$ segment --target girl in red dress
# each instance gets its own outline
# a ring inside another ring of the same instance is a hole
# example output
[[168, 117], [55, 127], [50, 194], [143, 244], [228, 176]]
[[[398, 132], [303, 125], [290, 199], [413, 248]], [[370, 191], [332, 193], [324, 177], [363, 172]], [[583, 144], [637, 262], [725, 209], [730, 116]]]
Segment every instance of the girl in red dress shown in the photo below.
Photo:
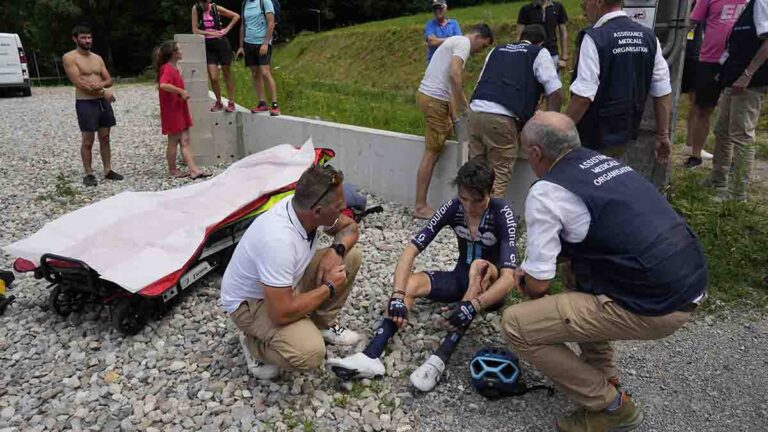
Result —
[[[183, 79], [178, 69], [177, 63], [182, 57], [182, 52], [178, 44], [174, 41], [167, 41], [157, 48], [154, 54], [159, 94], [162, 133], [168, 136], [166, 155], [170, 177], [178, 178], [190, 176], [193, 180], [211, 175], [200, 170], [195, 163], [190, 148], [190, 140], [189, 129], [192, 125], [192, 122], [187, 101], [190, 96], [185, 88]], [[189, 168], [189, 172], [183, 172], [176, 167], [177, 145], [180, 147], [183, 160]]]

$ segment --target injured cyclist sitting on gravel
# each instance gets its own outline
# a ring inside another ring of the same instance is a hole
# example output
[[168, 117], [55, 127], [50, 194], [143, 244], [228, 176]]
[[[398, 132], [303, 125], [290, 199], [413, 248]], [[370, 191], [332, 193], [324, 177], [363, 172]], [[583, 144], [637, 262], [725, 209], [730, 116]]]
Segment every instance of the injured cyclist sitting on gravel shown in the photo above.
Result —
[[[516, 224], [513, 211], [505, 200], [490, 197], [495, 175], [483, 156], [473, 159], [460, 168], [454, 183], [458, 188], [459, 196], [444, 203], [420, 232], [415, 235], [401, 256], [395, 270], [393, 292], [387, 307], [387, 315], [381, 322], [365, 351], [343, 358], [333, 358], [326, 362], [327, 368], [344, 380], [356, 378], [371, 378], [385, 375], [385, 366], [379, 358], [388, 342], [398, 330], [404, 329], [408, 321], [408, 312], [417, 297], [443, 303], [456, 303], [447, 320], [449, 331], [437, 349], [410, 377], [411, 383], [420, 391], [430, 391], [434, 388], [455, 348], [477, 314], [485, 309], [498, 310], [515, 284], [516, 250], [515, 246]], [[438, 271], [412, 272], [414, 260], [430, 243], [444, 227], [450, 227], [455, 233], [458, 241], [459, 255], [458, 261], [453, 271]]]

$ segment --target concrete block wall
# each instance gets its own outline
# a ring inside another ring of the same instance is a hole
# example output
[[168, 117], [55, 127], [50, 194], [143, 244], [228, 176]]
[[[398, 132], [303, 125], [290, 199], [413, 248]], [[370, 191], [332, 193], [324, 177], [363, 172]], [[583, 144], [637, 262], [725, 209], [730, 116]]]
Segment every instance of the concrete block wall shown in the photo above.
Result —
[[[424, 149], [424, 137], [283, 115], [278, 117], [261, 114], [256, 115], [241, 107], [234, 113], [211, 113], [212, 95], [209, 91], [203, 37], [198, 35], [181, 34], [174, 36], [184, 53], [180, 66], [186, 87], [191, 95], [189, 102], [194, 125], [190, 132], [192, 152], [198, 165], [207, 165], [233, 161], [280, 144], [301, 145], [311, 137], [316, 147], [326, 147], [335, 150], [337, 155], [332, 164], [343, 171], [348, 181], [377, 195], [386, 200], [410, 206], [415, 202], [415, 177]], [[455, 189], [451, 184], [459, 168], [467, 159], [467, 145], [449, 141], [435, 169], [427, 201], [436, 206], [455, 195]], [[506, 197], [518, 214], [522, 214], [525, 196], [534, 176], [524, 159], [516, 162], [514, 175]]]

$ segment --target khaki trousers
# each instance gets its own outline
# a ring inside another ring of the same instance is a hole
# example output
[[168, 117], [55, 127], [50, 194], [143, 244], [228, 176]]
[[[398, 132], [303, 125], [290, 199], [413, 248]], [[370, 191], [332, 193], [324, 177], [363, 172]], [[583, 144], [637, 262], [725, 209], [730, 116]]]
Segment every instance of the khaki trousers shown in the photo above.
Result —
[[425, 124], [425, 145], [426, 149], [438, 155], [442, 153], [445, 142], [453, 131], [453, 126], [450, 102], [437, 99], [417, 91], [417, 102], [423, 115]]
[[503, 197], [513, 174], [514, 164], [519, 152], [519, 142], [518, 138], [519, 124], [517, 120], [511, 117], [502, 115], [485, 113], [478, 113], [470, 111], [468, 120], [469, 126], [469, 158], [484, 154], [495, 173], [495, 179], [492, 193], [492, 197]]
[[[307, 317], [283, 326], [276, 325], [270, 320], [264, 299], [247, 299], [230, 317], [237, 327], [245, 333], [248, 347], [254, 357], [287, 370], [308, 370], [317, 368], [322, 364], [326, 353], [324, 341], [319, 329], [326, 329], [336, 321], [337, 316], [347, 299], [362, 261], [362, 253], [358, 247], [353, 247], [346, 255], [344, 259], [347, 275], [347, 281], [337, 288], [335, 297], [326, 301], [315, 311]], [[317, 288], [316, 279], [320, 260], [329, 248], [317, 251], [296, 288], [298, 294]]]
[[715, 145], [711, 178], [713, 186], [720, 188], [728, 187], [728, 192], [731, 199], [740, 200], [746, 200], [749, 182], [755, 155], [755, 133], [761, 110], [762, 99], [768, 88], [764, 87], [748, 88], [745, 94], [733, 95], [731, 88], [726, 88], [720, 100], [719, 112], [714, 131], [715, 137]]
[[[606, 380], [618, 374], [613, 361], [613, 350], [609, 341], [618, 340], [653, 340], [669, 336], [690, 320], [691, 312], [677, 312], [655, 317], [637, 315], [622, 308], [605, 295], [594, 295], [578, 292], [569, 292], [545, 297], [512, 306], [503, 311], [502, 331], [507, 341], [521, 357], [543, 372], [566, 393], [569, 398], [590, 410], [597, 411], [604, 409], [616, 398], [617, 390]], [[566, 342], [577, 342], [581, 350], [580, 357], [567, 346]]]

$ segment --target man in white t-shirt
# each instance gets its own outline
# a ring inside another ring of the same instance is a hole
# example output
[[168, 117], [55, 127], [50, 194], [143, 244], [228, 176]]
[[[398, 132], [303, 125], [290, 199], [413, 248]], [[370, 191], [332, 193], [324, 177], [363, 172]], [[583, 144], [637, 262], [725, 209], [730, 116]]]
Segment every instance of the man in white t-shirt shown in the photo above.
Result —
[[426, 71], [417, 93], [417, 101], [424, 116], [425, 124], [425, 151], [417, 173], [416, 198], [413, 216], [423, 219], [429, 219], [435, 211], [426, 202], [428, 190], [434, 167], [441, 153], [446, 140], [453, 130], [453, 126], [461, 115], [467, 110], [468, 104], [463, 90], [462, 71], [469, 56], [481, 51], [493, 43], [493, 35], [490, 28], [485, 24], [480, 24], [473, 27], [463, 36], [453, 36], [445, 40], [435, 52]]
[[[240, 339], [250, 373], [260, 379], [273, 379], [280, 370], [307, 370], [319, 367], [325, 358], [325, 343], [351, 345], [358, 341], [360, 335], [339, 325], [336, 319], [347, 298], [362, 260], [361, 251], [355, 247], [358, 237], [358, 228], [354, 220], [340, 213], [346, 206], [342, 185], [343, 174], [329, 166], [312, 166], [304, 172], [297, 183], [295, 194], [282, 200], [254, 221], [238, 244], [223, 277], [221, 292], [222, 307], [242, 332]], [[319, 230], [335, 237], [331, 247], [318, 250], [316, 235]]]

